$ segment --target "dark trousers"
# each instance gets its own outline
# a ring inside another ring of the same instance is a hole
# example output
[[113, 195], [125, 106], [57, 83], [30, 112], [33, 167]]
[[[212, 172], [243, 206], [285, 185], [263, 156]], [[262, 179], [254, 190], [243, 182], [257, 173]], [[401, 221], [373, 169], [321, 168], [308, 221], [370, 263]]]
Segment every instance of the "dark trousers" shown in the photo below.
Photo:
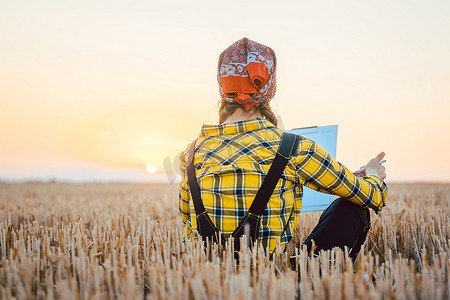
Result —
[[320, 250], [328, 250], [338, 246], [343, 250], [346, 245], [350, 252], [349, 255], [354, 261], [360, 250], [362, 245], [365, 241], [370, 227], [370, 214], [368, 209], [353, 203], [343, 198], [338, 198], [330, 204], [328, 208], [323, 211], [318, 223], [306, 240], [303, 245], [306, 245], [309, 253], [311, 250], [313, 240], [317, 247], [314, 251], [315, 254], [318, 254]]

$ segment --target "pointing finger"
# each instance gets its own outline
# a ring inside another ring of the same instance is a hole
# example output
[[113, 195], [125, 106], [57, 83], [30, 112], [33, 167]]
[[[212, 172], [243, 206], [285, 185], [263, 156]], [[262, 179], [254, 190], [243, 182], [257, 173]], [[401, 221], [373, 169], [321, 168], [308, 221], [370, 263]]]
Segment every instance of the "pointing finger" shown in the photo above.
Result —
[[385, 154], [386, 153], [382, 152], [378, 154], [375, 158], [375, 159], [377, 162], [382, 160], [384, 158]]

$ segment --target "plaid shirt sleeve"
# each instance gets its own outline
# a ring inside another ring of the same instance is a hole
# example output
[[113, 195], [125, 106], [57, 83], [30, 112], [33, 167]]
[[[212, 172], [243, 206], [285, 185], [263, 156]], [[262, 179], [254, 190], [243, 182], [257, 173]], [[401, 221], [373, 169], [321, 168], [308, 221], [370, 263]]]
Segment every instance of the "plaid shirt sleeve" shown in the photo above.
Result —
[[296, 166], [297, 173], [301, 184], [318, 191], [337, 195], [345, 198], [359, 205], [373, 209], [378, 214], [385, 204], [387, 193], [387, 187], [384, 181], [380, 177], [372, 175], [361, 178], [356, 175], [337, 161], [319, 145], [308, 139], [302, 137], [298, 155], [293, 162]]
[[181, 155], [180, 158], [179, 165], [181, 172], [181, 181], [178, 186], [179, 196], [179, 209], [182, 219], [183, 223], [186, 225], [190, 219], [190, 208], [189, 204], [190, 198], [190, 194], [187, 183], [186, 165], [188, 157], [188, 150], [190, 146], [189, 144], [187, 148]]

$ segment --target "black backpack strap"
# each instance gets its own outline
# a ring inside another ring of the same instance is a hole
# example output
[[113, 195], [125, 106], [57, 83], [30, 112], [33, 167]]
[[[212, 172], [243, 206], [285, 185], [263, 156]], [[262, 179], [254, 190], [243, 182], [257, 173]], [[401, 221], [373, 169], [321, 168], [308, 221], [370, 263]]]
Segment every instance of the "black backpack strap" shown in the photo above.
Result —
[[199, 188], [195, 171], [194, 161], [195, 149], [195, 144], [197, 140], [194, 140], [190, 146], [188, 160], [187, 165], [187, 169], [188, 181], [195, 210], [196, 214], [197, 226], [197, 230], [202, 237], [203, 241], [206, 242], [207, 240], [217, 242], [219, 241], [220, 232], [213, 223], [210, 218], [205, 209], [201, 196], [200, 188]]
[[247, 213], [246, 217], [239, 223], [239, 225], [233, 233], [235, 250], [238, 251], [240, 248], [240, 244], [239, 239], [244, 233], [248, 234], [248, 246], [252, 245], [257, 238], [259, 230], [260, 219], [286, 166], [292, 156], [296, 153], [300, 140], [300, 136], [290, 133], [284, 132], [277, 153], [271, 166]]
[[290, 133], [285, 132], [282, 137], [279, 148], [272, 164], [260, 188], [257, 193], [253, 202], [248, 212], [252, 214], [261, 216], [262, 215], [273, 192], [286, 166], [290, 159], [297, 151], [300, 139], [301, 136]]

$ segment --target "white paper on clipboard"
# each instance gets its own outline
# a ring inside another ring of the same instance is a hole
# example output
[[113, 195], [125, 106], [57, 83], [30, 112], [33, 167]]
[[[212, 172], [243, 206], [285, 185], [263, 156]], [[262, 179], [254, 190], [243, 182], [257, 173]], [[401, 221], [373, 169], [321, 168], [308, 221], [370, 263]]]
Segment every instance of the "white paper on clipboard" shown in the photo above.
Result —
[[[288, 132], [303, 136], [317, 143], [336, 159], [337, 135], [338, 125], [330, 125], [328, 126], [318, 126], [301, 128], [297, 128], [292, 130], [288, 130]], [[329, 206], [329, 204], [333, 201], [334, 197], [333, 195], [318, 192], [304, 186], [303, 189], [303, 195], [301, 212], [305, 212], [322, 211]]]

